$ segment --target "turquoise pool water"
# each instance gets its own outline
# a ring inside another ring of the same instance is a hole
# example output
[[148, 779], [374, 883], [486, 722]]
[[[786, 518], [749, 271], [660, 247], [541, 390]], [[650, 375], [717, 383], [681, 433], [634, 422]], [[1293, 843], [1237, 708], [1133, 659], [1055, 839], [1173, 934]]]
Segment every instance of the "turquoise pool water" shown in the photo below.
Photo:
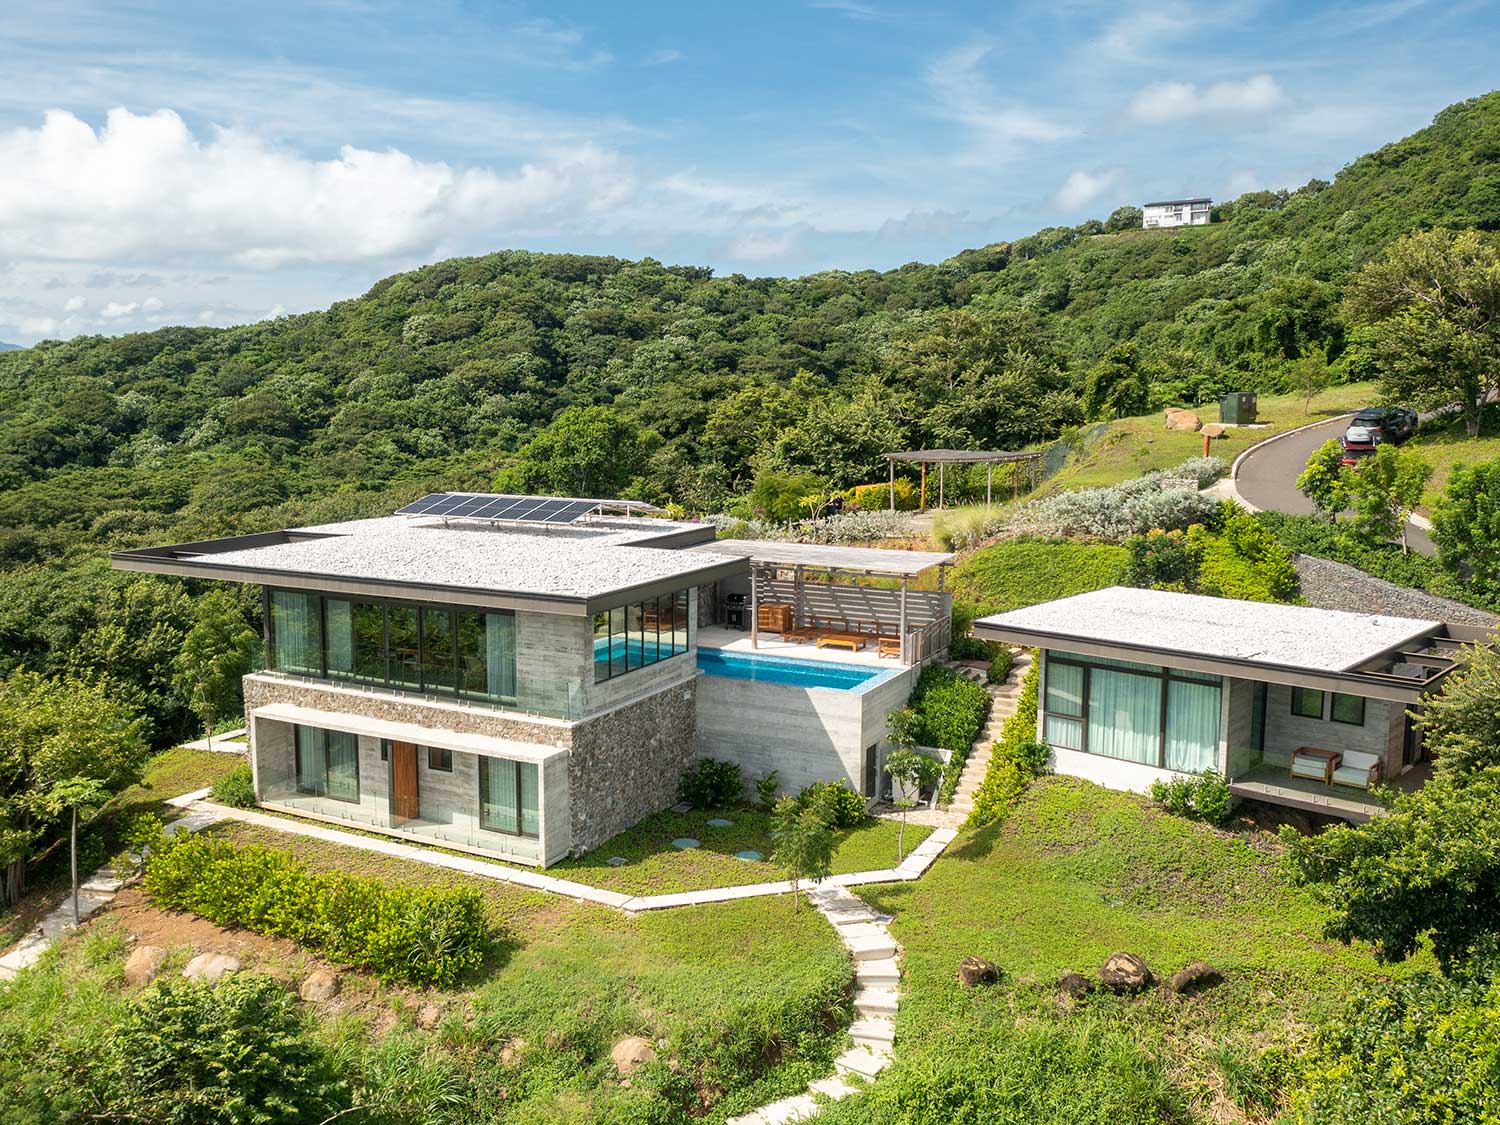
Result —
[[697, 665], [705, 674], [744, 680], [808, 687], [817, 687], [848, 691], [862, 688], [889, 670], [880, 668], [755, 654], [729, 653], [718, 649], [700, 648], [697, 653]]

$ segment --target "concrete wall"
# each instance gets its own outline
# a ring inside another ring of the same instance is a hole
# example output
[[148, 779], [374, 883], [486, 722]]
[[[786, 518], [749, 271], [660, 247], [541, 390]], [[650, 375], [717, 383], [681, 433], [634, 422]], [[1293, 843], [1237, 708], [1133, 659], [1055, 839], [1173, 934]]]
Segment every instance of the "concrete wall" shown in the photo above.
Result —
[[646, 816], [675, 804], [678, 781], [696, 758], [694, 729], [697, 700], [695, 668], [690, 653], [666, 662], [692, 673], [672, 687], [584, 721], [573, 728], [567, 774], [571, 825], [571, 851], [577, 854], [593, 849]]
[[871, 746], [884, 747], [888, 711], [903, 706], [914, 683], [915, 669], [901, 669], [860, 692], [760, 682], [705, 675], [698, 680], [697, 742], [700, 755], [737, 762], [748, 785], [777, 770], [783, 792], [793, 792], [815, 781], [845, 779], [857, 791], [862, 791], [864, 751]]
[[517, 687], [519, 706], [525, 710], [529, 703], [533, 708], [575, 718], [583, 713], [587, 691], [592, 679], [592, 624], [589, 618], [580, 616], [517, 611], [516, 615]]
[[[1387, 777], [1400, 774], [1404, 708], [1402, 704], [1373, 699], [1366, 700], [1364, 725], [1358, 726], [1292, 715], [1290, 708], [1292, 687], [1272, 684], [1268, 688], [1264, 762], [1289, 766], [1291, 753], [1298, 747], [1307, 746], [1342, 752], [1354, 751], [1379, 754], [1386, 762]], [[1325, 694], [1324, 715], [1328, 713], [1330, 701]]]

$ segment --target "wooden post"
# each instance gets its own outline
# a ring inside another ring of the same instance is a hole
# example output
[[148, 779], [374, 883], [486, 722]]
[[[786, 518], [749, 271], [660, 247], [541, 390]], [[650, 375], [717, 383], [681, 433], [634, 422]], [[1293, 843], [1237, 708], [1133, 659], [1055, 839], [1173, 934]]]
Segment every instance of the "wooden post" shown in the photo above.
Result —
[[894, 470], [894, 460], [888, 462], [889, 470], [889, 507], [891, 511], [895, 510]]
[[758, 569], [753, 563], [750, 570], [750, 626], [752, 649], [758, 649]]
[[924, 461], [921, 465], [921, 480], [919, 510], [926, 512], [926, 487], [927, 465]]
[[1211, 438], [1206, 433], [1203, 435], [1202, 452], [1202, 456], [1206, 458], [1210, 455], [1210, 448]]
[[945, 505], [944, 496], [945, 463], [939, 462], [939, 498], [938, 509], [943, 509]]
[[938, 574], [937, 587], [939, 592], [944, 592], [945, 581], [946, 563], [941, 563], [938, 568]]
[[903, 664], [911, 664], [911, 656], [909, 652], [907, 595], [908, 583], [908, 577], [903, 575], [901, 579], [900, 592], [899, 630], [902, 658]]
[[803, 569], [800, 563], [794, 567], [794, 613], [793, 624], [794, 628], [800, 628], [803, 615], [803, 603], [804, 599], [803, 582]]
[[987, 509], [992, 507], [993, 462], [989, 462], [987, 466], [986, 501], [986, 505]]

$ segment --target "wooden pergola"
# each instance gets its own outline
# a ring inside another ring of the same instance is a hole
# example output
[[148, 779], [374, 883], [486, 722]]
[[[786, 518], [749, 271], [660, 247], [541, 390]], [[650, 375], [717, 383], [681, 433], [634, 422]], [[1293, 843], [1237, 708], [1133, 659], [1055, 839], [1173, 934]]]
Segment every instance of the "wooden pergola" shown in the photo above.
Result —
[[921, 468], [921, 485], [919, 510], [926, 510], [927, 472], [930, 463], [938, 466], [939, 484], [938, 509], [944, 506], [945, 468], [947, 464], [986, 464], [986, 506], [992, 506], [994, 465], [999, 464], [1012, 464], [1013, 497], [1018, 497], [1021, 490], [1021, 477], [1023, 464], [1028, 480], [1028, 489], [1034, 489], [1040, 482], [1043, 452], [1029, 450], [1000, 452], [933, 449], [882, 454], [889, 466], [890, 509], [895, 510], [894, 470], [896, 463], [918, 464]]

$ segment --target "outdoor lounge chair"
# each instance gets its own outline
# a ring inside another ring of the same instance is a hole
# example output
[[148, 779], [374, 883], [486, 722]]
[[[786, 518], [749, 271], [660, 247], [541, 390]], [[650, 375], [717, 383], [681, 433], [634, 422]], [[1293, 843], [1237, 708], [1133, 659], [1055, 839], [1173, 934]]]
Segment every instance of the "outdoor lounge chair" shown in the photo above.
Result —
[[1383, 763], [1378, 755], [1369, 752], [1347, 751], [1342, 754], [1340, 762], [1332, 774], [1332, 782], [1338, 784], [1367, 789], [1381, 780], [1383, 769]]
[[877, 648], [877, 655], [881, 657], [892, 656], [899, 658], [902, 653], [902, 645], [900, 637], [888, 636], [878, 637]]
[[1332, 783], [1334, 773], [1343, 757], [1341, 753], [1313, 747], [1299, 747], [1292, 755], [1290, 770], [1290, 776], [1320, 781], [1326, 784]]

